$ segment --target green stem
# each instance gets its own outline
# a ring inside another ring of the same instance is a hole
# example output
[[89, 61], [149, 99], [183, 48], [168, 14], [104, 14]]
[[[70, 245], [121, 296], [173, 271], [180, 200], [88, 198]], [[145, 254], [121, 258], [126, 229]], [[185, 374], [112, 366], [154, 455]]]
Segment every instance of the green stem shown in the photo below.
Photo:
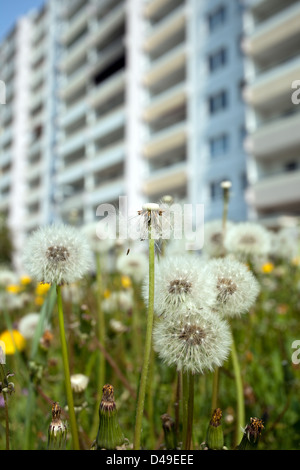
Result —
[[234, 448], [239, 443], [243, 435], [243, 430], [245, 426], [245, 408], [244, 399], [243, 386], [240, 368], [236, 347], [233, 336], [232, 334], [232, 339], [231, 356], [234, 372], [236, 389], [237, 401], [237, 415], [236, 428]]
[[188, 403], [187, 418], [186, 433], [185, 450], [191, 450], [192, 437], [193, 427], [194, 402], [194, 375], [192, 372], [188, 372]]
[[[9, 435], [9, 419], [8, 410], [7, 397], [6, 393], [2, 391], [3, 396], [4, 400], [5, 413], [6, 433], [6, 450], [10, 450]], [[4, 364], [0, 363], [0, 376], [2, 384], [5, 384], [6, 376], [3, 365]]]
[[152, 347], [151, 349], [150, 360], [148, 376], [147, 389], [147, 407], [149, 427], [149, 445], [150, 449], [154, 449], [155, 442], [154, 419], [153, 387], [152, 386], [153, 382], [154, 366], [154, 352]]
[[68, 410], [70, 423], [70, 427], [72, 436], [74, 450], [80, 450], [76, 418], [74, 408], [73, 397], [71, 385], [69, 365], [67, 344], [66, 339], [64, 323], [64, 318], [62, 302], [61, 288], [58, 284], [56, 287], [57, 291], [57, 298], [58, 314], [60, 333], [61, 347], [63, 362], [66, 394], [67, 396]]
[[216, 368], [216, 369], [213, 374], [213, 381], [212, 400], [212, 413], [217, 407], [218, 409], [218, 403], [219, 385], [219, 368]]
[[[99, 252], [96, 254], [97, 274], [97, 292], [98, 314], [98, 338], [100, 343], [105, 347], [105, 337], [106, 333], [105, 316], [101, 305], [102, 299], [103, 288], [102, 283], [102, 278], [100, 256]], [[106, 372], [106, 363], [104, 355], [99, 350], [99, 368], [97, 376], [98, 380], [98, 393], [102, 393], [102, 388], [105, 384]]]
[[186, 372], [182, 372], [182, 425], [183, 423], [182, 432], [182, 450], [185, 450], [185, 447], [187, 439], [187, 425], [188, 403], [189, 390], [188, 383], [188, 375]]
[[147, 326], [145, 342], [144, 356], [141, 374], [137, 407], [136, 414], [136, 418], [134, 438], [134, 449], [139, 451], [141, 444], [141, 438], [142, 420], [143, 416], [146, 387], [152, 343], [152, 335], [154, 311], [154, 271], [155, 249], [155, 240], [150, 237], [149, 242], [149, 298], [147, 320]]

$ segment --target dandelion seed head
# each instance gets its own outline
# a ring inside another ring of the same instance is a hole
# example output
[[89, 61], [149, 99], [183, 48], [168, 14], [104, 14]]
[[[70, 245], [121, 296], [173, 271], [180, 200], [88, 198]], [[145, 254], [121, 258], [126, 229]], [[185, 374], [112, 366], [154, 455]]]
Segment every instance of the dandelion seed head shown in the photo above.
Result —
[[242, 259], [248, 256], [265, 255], [269, 253], [271, 249], [271, 236], [267, 229], [257, 223], [249, 222], [241, 222], [231, 227], [226, 231], [226, 235], [224, 241], [224, 245], [227, 251], [236, 255]]
[[170, 366], [176, 366], [177, 370], [189, 371], [193, 373], [201, 373], [221, 366], [228, 356], [231, 343], [231, 336], [230, 329], [226, 321], [210, 311], [206, 309], [198, 309], [194, 307], [188, 309], [184, 308], [179, 314], [180, 319], [176, 322], [169, 320], [158, 320], [153, 331], [153, 339], [154, 349], [165, 363]]
[[[196, 305], [200, 307], [212, 306], [215, 301], [217, 293], [216, 287], [213, 279], [205, 275], [205, 271], [197, 255], [191, 254], [187, 256], [180, 256], [161, 259], [157, 264], [155, 278], [155, 312], [159, 315], [176, 317], [178, 308], [182, 305]], [[149, 279], [147, 277], [144, 283], [143, 290], [144, 300], [148, 302]]]
[[46, 283], [67, 284], [74, 282], [82, 277], [86, 273], [90, 266], [91, 262], [91, 254], [89, 246], [85, 238], [80, 231], [74, 227], [63, 225], [52, 225], [43, 227], [33, 233], [28, 240], [24, 252], [24, 264], [32, 277], [40, 282]]
[[[225, 253], [223, 235], [223, 229], [222, 220], [217, 219], [204, 224], [204, 243], [202, 251], [204, 254], [210, 257], [217, 257], [224, 256]], [[226, 230], [233, 226], [233, 222], [227, 221], [226, 226]]]
[[260, 290], [259, 285], [255, 277], [249, 269], [244, 264], [237, 260], [230, 257], [215, 259], [209, 261], [206, 266], [207, 276], [214, 278], [217, 289], [216, 308], [221, 314], [232, 317], [233, 316], [237, 316], [248, 311], [254, 303]]

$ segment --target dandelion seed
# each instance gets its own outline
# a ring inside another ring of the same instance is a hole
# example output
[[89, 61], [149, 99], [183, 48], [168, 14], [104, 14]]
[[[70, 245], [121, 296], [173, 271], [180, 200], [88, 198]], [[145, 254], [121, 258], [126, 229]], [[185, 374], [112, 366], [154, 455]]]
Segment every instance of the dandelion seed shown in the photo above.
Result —
[[82, 277], [89, 269], [91, 260], [89, 247], [84, 236], [73, 227], [62, 225], [53, 225], [40, 228], [29, 237], [24, 255], [24, 262], [30, 275], [34, 278], [41, 282], [50, 284], [55, 283], [59, 285], [66, 283], [67, 284], [74, 282]]
[[260, 289], [257, 281], [251, 271], [249, 271], [245, 265], [238, 261], [228, 257], [220, 259], [210, 260], [207, 264], [205, 269], [208, 277], [214, 277], [218, 293], [216, 300], [216, 306], [217, 310], [224, 315], [232, 317], [247, 312], [254, 303], [258, 295]]
[[216, 367], [220, 367], [228, 356], [231, 343], [231, 336], [230, 329], [226, 321], [206, 310], [188, 309], [184, 308], [179, 314], [178, 321], [167, 320], [165, 319], [157, 322], [154, 328], [153, 335], [153, 342], [155, 350], [163, 361], [169, 366], [175, 365], [178, 370], [195, 373], [202, 373], [207, 370], [212, 370]]

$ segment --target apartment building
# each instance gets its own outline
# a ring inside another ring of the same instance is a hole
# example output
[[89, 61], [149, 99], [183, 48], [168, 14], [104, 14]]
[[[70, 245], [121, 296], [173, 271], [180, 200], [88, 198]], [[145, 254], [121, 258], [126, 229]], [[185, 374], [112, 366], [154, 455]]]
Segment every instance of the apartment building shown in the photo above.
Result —
[[[14, 245], [17, 251], [20, 251], [24, 241], [24, 230], [25, 212], [24, 201], [26, 197], [25, 167], [26, 163], [27, 131], [28, 123], [30, 66], [29, 61], [31, 21], [27, 18], [22, 18], [8, 34], [0, 46], [0, 63], [1, 79], [5, 85], [5, 104], [0, 104], [0, 210], [7, 218], [8, 224], [14, 234]], [[20, 266], [20, 260], [17, 256], [15, 260], [17, 266]]]
[[251, 185], [247, 195], [253, 217], [258, 217], [275, 226], [282, 214], [294, 216], [300, 216], [300, 137], [299, 133], [300, 119], [300, 105], [292, 101], [292, 93], [296, 90], [292, 88], [294, 81], [300, 79], [300, 53], [299, 49], [300, 39], [300, 2], [295, 0], [249, 0], [245, 24], [246, 38], [244, 44], [244, 49], [248, 57], [246, 68], [247, 87], [245, 91], [245, 98], [248, 104], [247, 123], [249, 135], [245, 143], [246, 149], [249, 154], [249, 176]]
[[[247, 216], [244, 192], [247, 181], [243, 140], [245, 133], [245, 108], [242, 98], [244, 70], [244, 58], [240, 46], [243, 29], [242, 19], [243, 9], [240, 1], [206, 0], [48, 0], [42, 9], [29, 13], [11, 35], [21, 36], [14, 50], [21, 59], [15, 77], [23, 77], [13, 101], [16, 107], [10, 107], [10, 91], [8, 86], [8, 105], [2, 106], [1, 113], [11, 113], [11, 120], [7, 116], [1, 142], [0, 161], [5, 174], [18, 167], [18, 180], [12, 179], [19, 212], [13, 217], [11, 191], [7, 189], [9, 177], [1, 178], [1, 208], [7, 211], [10, 220], [18, 221], [18, 237], [23, 238], [38, 225], [59, 221], [80, 225], [95, 220], [97, 207], [104, 202], [118, 206], [120, 196], [128, 196], [129, 210], [136, 210], [146, 200], [157, 201], [165, 194], [171, 194], [178, 200], [204, 204], [206, 220], [222, 217], [221, 181], [228, 178], [233, 182], [229, 217], [235, 220], [244, 220]], [[9, 142], [23, 141], [19, 147], [20, 157], [9, 151], [8, 136], [20, 119], [18, 138], [14, 135]], [[14, 63], [7, 55], [10, 36], [1, 44], [1, 56], [6, 68], [12, 68]]]
[[219, 183], [225, 179], [231, 180], [233, 188], [229, 216], [236, 220], [243, 220], [248, 216], [243, 192], [247, 183], [245, 157], [243, 146], [243, 140], [245, 133], [245, 109], [241, 93], [244, 82], [243, 54], [240, 47], [243, 28], [242, 16], [243, 10], [240, 1], [201, 0], [150, 0], [145, 3], [144, 14], [146, 23], [145, 38], [143, 44], [147, 61], [143, 78], [146, 91], [146, 97], [143, 112], [146, 134], [143, 144], [142, 154], [148, 165], [148, 175], [143, 184], [143, 190], [146, 195], [155, 199], [167, 191], [179, 199], [183, 198], [193, 203], [204, 203], [206, 220], [220, 217], [222, 213], [222, 195]]

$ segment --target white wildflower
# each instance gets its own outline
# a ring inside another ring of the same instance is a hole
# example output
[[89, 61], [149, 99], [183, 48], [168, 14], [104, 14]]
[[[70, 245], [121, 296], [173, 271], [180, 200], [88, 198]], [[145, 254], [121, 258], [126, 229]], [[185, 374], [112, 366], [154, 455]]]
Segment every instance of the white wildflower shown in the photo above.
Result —
[[130, 310], [133, 306], [134, 301], [132, 289], [126, 289], [126, 291], [115, 291], [111, 293], [108, 297], [103, 300], [101, 305], [104, 312], [107, 313], [113, 313], [120, 310], [122, 311], [126, 311]]
[[76, 393], [81, 393], [87, 388], [89, 381], [89, 377], [83, 374], [77, 373], [79, 374], [74, 374], [70, 376], [72, 390]]
[[[24, 338], [29, 340], [33, 338], [35, 334], [35, 332], [38, 326], [40, 319], [41, 318], [39, 313], [29, 313], [20, 319], [20, 320], [18, 324], [18, 329], [23, 336]], [[44, 327], [44, 330], [49, 330], [49, 325], [48, 325]]]
[[[167, 316], [176, 316], [178, 307], [184, 304], [186, 307], [195, 305], [199, 307], [211, 306], [214, 304], [217, 294], [216, 286], [213, 279], [207, 276], [198, 256], [196, 254], [187, 256], [179, 256], [172, 258], [164, 258], [159, 261], [156, 266], [155, 283], [155, 302], [154, 306], [156, 314]], [[144, 283], [143, 292], [145, 301], [148, 303], [149, 275]]]
[[82, 233], [74, 227], [63, 225], [53, 225], [40, 228], [31, 235], [28, 240], [24, 255], [24, 263], [30, 275], [37, 280], [44, 283], [54, 283], [58, 284], [71, 283], [83, 277], [90, 267], [91, 255], [88, 243]]
[[193, 373], [201, 373], [222, 366], [229, 353], [231, 342], [231, 333], [227, 322], [218, 315], [214, 315], [209, 311], [201, 309], [185, 309], [179, 314], [177, 321], [167, 320], [161, 320], [155, 323], [153, 334], [153, 345], [160, 358], [169, 366], [176, 366], [178, 371], [189, 371]]
[[224, 243], [226, 250], [236, 255], [242, 259], [248, 256], [267, 255], [271, 249], [271, 236], [267, 229], [257, 223], [251, 222], [241, 222], [229, 228], [226, 232]]
[[19, 279], [17, 275], [12, 271], [8, 269], [4, 268], [5, 269], [0, 269], [0, 288], [2, 287], [6, 287], [9, 285], [17, 285], [19, 281]]
[[259, 284], [251, 271], [242, 263], [228, 257], [226, 258], [215, 259], [208, 262], [206, 268], [207, 276], [214, 277], [218, 293], [216, 301], [216, 309], [222, 314], [231, 317], [247, 312], [254, 303], [258, 295], [260, 289]]
[[82, 232], [84, 236], [86, 236], [91, 249], [95, 253], [107, 253], [115, 244], [115, 237], [112, 231], [107, 224], [100, 222], [93, 222], [86, 225], [82, 227]]
[[147, 274], [148, 270], [148, 258], [146, 254], [142, 252], [137, 253], [135, 252], [130, 252], [127, 254], [123, 254], [118, 257], [116, 265], [117, 270], [122, 274], [129, 276], [133, 280], [138, 283], [142, 282]]
[[[223, 235], [223, 229], [222, 220], [218, 219], [204, 224], [204, 243], [203, 247], [202, 252], [210, 257], [217, 257], [224, 256], [225, 253]], [[233, 225], [233, 223], [227, 220], [226, 227], [226, 231], [230, 229]]]

